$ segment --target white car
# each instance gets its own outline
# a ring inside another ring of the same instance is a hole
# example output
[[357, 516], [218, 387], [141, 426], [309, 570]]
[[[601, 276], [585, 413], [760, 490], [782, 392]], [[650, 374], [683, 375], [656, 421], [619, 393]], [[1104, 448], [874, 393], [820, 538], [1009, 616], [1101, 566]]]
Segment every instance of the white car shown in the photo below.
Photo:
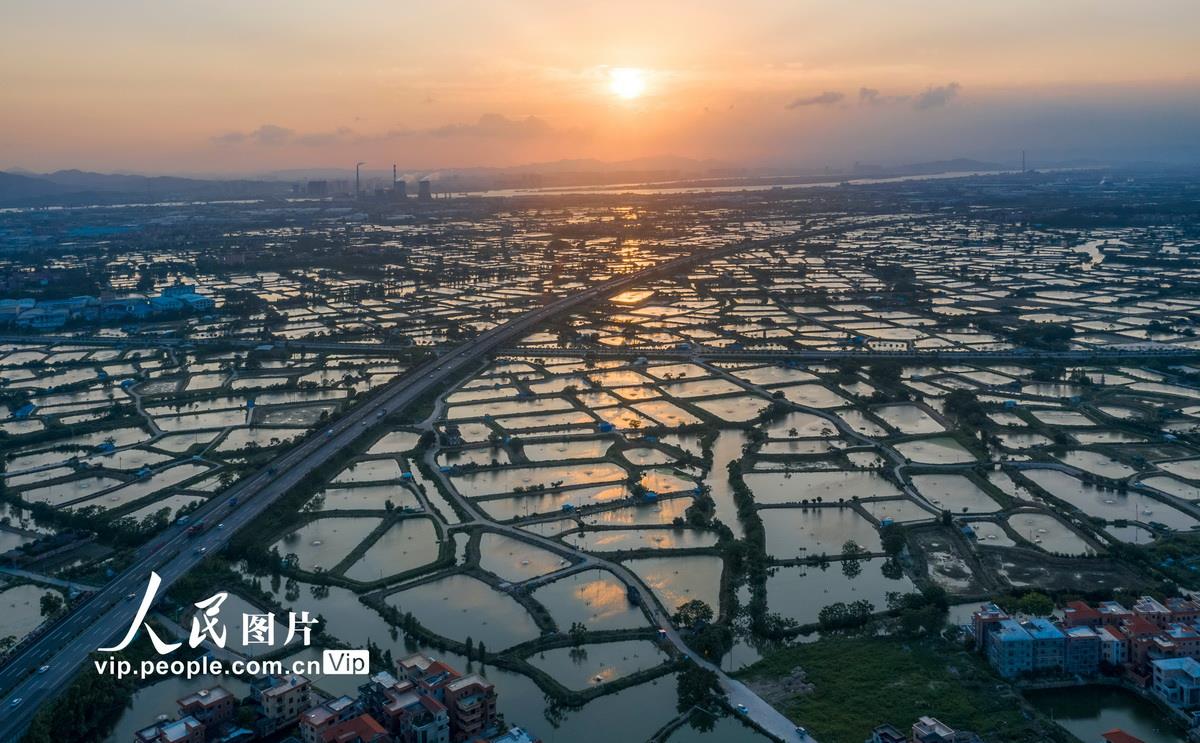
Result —
[[48, 665], [42, 665], [37, 669], [37, 673], [39, 674], [43, 674], [47, 672], [50, 668], [50, 666]]
[[24, 698], [18, 697], [14, 697], [10, 702], [10, 707], [15, 707], [19, 706], [22, 702]]
[[744, 704], [737, 704], [736, 709], [738, 713], [744, 715], [748, 714], [748, 707]]

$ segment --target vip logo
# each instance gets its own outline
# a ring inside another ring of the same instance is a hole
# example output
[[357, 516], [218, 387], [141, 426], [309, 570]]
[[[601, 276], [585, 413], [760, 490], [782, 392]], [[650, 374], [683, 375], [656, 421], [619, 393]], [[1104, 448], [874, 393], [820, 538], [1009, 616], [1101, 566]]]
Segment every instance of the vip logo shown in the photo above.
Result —
[[369, 673], [369, 654], [366, 649], [350, 650], [335, 650], [325, 649], [323, 653], [322, 661], [323, 673], [327, 675], [364, 675]]

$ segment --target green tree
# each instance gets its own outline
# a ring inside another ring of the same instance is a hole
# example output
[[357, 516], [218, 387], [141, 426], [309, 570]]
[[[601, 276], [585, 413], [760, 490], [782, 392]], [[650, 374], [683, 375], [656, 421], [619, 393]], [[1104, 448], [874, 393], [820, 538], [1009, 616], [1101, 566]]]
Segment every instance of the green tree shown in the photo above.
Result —
[[677, 626], [691, 628], [701, 624], [706, 624], [712, 621], [714, 614], [713, 610], [708, 604], [701, 600], [693, 599], [681, 605], [672, 616], [672, 621]]
[[1017, 611], [1029, 615], [1042, 617], [1051, 615], [1055, 609], [1055, 605], [1052, 599], [1043, 593], [1037, 592], [1029, 592], [1022, 596], [1017, 602]]
[[719, 698], [720, 690], [717, 674], [713, 671], [693, 663], [688, 663], [677, 675], [677, 712], [684, 713], [698, 707], [703, 709], [715, 702]]
[[844, 602], [836, 602], [821, 609], [818, 615], [818, 623], [822, 630], [850, 629], [862, 626], [868, 622], [874, 612], [874, 605], [864, 599], [848, 603]]
[[40, 612], [43, 617], [52, 617], [58, 614], [64, 608], [64, 602], [62, 596], [56, 592], [52, 591], [42, 595], [40, 601]]

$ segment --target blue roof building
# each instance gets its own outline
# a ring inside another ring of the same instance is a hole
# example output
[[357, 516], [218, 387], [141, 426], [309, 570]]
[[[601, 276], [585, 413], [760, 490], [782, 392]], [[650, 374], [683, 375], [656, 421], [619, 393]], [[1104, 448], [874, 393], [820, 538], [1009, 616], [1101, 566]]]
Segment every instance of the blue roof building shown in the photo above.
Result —
[[1030, 636], [1032, 640], [1032, 670], [1063, 669], [1065, 661], [1066, 635], [1048, 619], [1042, 618], [1034, 618], [1028, 620], [1021, 625]]
[[1033, 669], [1033, 637], [1014, 619], [1003, 619], [996, 623], [998, 628], [992, 633], [987, 648], [989, 662], [1000, 675], [1006, 678], [1014, 678]]

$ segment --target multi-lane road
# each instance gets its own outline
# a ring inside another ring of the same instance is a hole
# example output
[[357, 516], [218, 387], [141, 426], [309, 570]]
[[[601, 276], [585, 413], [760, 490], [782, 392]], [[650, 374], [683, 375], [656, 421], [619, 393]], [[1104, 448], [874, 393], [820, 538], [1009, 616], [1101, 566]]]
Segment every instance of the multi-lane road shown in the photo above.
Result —
[[401, 410], [450, 379], [458, 378], [485, 357], [555, 316], [642, 282], [677, 272], [699, 262], [738, 251], [830, 232], [822, 230], [763, 241], [744, 241], [682, 257], [612, 279], [523, 314], [417, 366], [361, 402], [323, 430], [317, 432], [261, 470], [212, 499], [190, 517], [191, 524], [203, 521], [210, 527], [195, 537], [187, 535], [185, 525], [174, 525], [138, 551], [132, 563], [50, 630], [33, 640], [8, 659], [0, 672], [0, 741], [18, 741], [38, 709], [65, 688], [97, 648], [108, 646], [128, 630], [152, 570], [162, 577], [160, 593], [211, 554], [221, 549], [237, 531], [252, 523], [256, 517], [318, 467], [335, 457], [389, 412]]

